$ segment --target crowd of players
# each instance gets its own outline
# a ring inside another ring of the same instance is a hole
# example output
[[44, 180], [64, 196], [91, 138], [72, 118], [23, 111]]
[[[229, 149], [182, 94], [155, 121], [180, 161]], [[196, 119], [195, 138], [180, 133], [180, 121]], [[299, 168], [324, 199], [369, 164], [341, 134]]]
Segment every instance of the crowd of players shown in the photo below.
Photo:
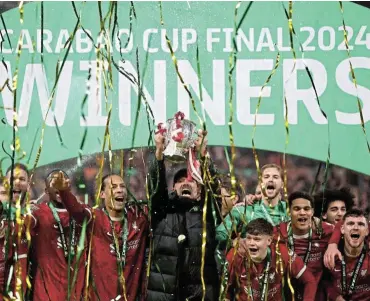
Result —
[[72, 193], [68, 175], [60, 170], [53, 171], [45, 178], [45, 193], [47, 200], [40, 203], [27, 197], [30, 186], [29, 172], [25, 166], [19, 163], [10, 166], [0, 184], [1, 211], [0, 246], [0, 291], [2, 300], [150, 300], [185, 300], [320, 300], [370, 300], [370, 253], [367, 248], [368, 223], [363, 211], [353, 208], [354, 200], [348, 189], [326, 190], [313, 196], [303, 191], [292, 192], [286, 201], [282, 198], [284, 185], [281, 166], [269, 163], [261, 168], [261, 176], [255, 193], [244, 195], [240, 185], [227, 176], [220, 177], [206, 149], [206, 137], [201, 132], [195, 144], [204, 181], [195, 180], [187, 168], [175, 173], [173, 188], [168, 188], [163, 153], [164, 139], [161, 133], [155, 135], [155, 157], [148, 179], [148, 201], [133, 201], [121, 176], [116, 174], [108, 174], [102, 177], [99, 189], [100, 205], [93, 207], [80, 203]]

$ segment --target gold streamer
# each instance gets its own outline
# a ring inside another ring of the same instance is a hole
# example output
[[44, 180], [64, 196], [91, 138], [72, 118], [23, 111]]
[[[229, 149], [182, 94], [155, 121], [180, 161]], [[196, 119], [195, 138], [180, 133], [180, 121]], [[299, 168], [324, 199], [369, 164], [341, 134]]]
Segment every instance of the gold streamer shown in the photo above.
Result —
[[124, 150], [122, 150], [124, 149], [120, 150], [121, 157], [120, 162], [120, 175], [123, 180], [124, 178]]
[[233, 44], [233, 49], [229, 57], [229, 64], [228, 81], [230, 89], [229, 102], [229, 108], [230, 112], [228, 125], [229, 131], [229, 136], [231, 151], [231, 158], [229, 167], [232, 189], [231, 195], [235, 197], [236, 185], [236, 181], [234, 165], [235, 158], [236, 156], [235, 151], [235, 147], [233, 131], [233, 117], [234, 113], [233, 104], [233, 96], [234, 92], [233, 81], [233, 74], [235, 69], [237, 58], [237, 50], [238, 52], [236, 41], [236, 37], [241, 26], [254, 1], [249, 3], [244, 12], [238, 24], [237, 21], [238, 10], [242, 4], [240, 0], [235, 7], [234, 12], [234, 21]]
[[348, 40], [347, 33], [346, 25], [344, 19], [344, 12], [343, 8], [342, 1], [339, 1], [340, 8], [342, 17], [343, 31], [344, 35], [344, 39], [346, 50], [347, 55], [350, 67], [350, 71], [352, 79], [353, 84], [355, 85], [356, 91], [356, 96], [359, 113], [360, 115], [361, 125], [366, 141], [368, 150], [370, 153], [370, 147], [369, 142], [367, 136], [364, 119], [363, 116], [361, 104], [358, 94], [358, 88], [354, 70], [351, 61], [351, 57]]
[[[166, 38], [166, 42], [170, 52], [171, 58], [173, 62], [177, 76], [187, 93], [191, 102], [193, 110], [197, 117], [199, 121], [200, 125], [203, 129], [204, 130], [206, 130], [205, 125], [205, 123], [199, 115], [196, 109], [195, 102], [194, 98], [193, 98], [192, 94], [184, 80], [179, 70], [178, 66], [178, 62], [174, 52], [172, 46], [171, 42], [167, 35], [167, 31], [165, 37]], [[160, 12], [160, 22], [162, 26], [164, 26], [163, 15], [162, 7], [162, 3], [160, 0], [159, 4]]]
[[[283, 169], [284, 185], [283, 189], [284, 193], [284, 200], [288, 201], [288, 188], [287, 190], [288, 183], [287, 172], [286, 153], [287, 147], [289, 143], [289, 130], [288, 111], [288, 107], [287, 103], [286, 96], [284, 95], [285, 112], [284, 116], [285, 136], [285, 146], [283, 156]], [[287, 215], [290, 216], [290, 211], [289, 204], [287, 207], [286, 205]], [[285, 89], [284, 90], [284, 94], [285, 94]]]
[[[103, 19], [102, 15], [101, 2], [98, 2], [98, 7], [100, 22], [100, 31], [99, 35], [100, 39], [96, 52], [97, 59], [96, 60], [97, 66], [97, 70], [96, 77], [97, 83], [100, 83], [100, 72], [103, 79], [104, 97], [106, 108], [108, 112], [108, 116], [104, 138], [102, 154], [104, 159], [104, 152], [106, 140], [108, 143], [108, 160], [111, 173], [113, 171], [112, 160], [112, 149], [109, 128], [110, 119], [111, 117], [112, 104], [111, 102], [108, 108], [108, 91], [107, 93], [108, 86], [111, 90], [113, 87], [113, 78], [111, 64], [112, 64], [111, 49], [111, 42], [104, 26], [105, 22], [108, 17], [110, 20], [113, 13], [114, 7], [111, 2], [107, 13]], [[99, 175], [98, 194], [96, 197], [97, 202], [96, 206], [100, 205], [100, 197], [99, 199], [102, 174], [102, 172], [104, 160], [103, 160], [99, 170]], [[104, 48], [106, 51], [106, 56], [102, 56], [101, 45], [104, 38]], [[97, 97], [100, 93], [100, 89], [98, 84], [96, 93]], [[107, 63], [108, 69], [108, 77], [106, 73], [105, 63]]]
[[48, 106], [43, 122], [41, 130], [41, 134], [40, 143], [36, 156], [34, 164], [31, 173], [30, 177], [30, 181], [31, 183], [34, 175], [34, 173], [36, 168], [43, 148], [44, 134], [46, 126], [46, 123], [47, 117], [50, 111], [56, 90], [58, 82], [66, 60], [68, 56], [76, 33], [80, 23], [80, 19], [79, 18], [72, 33], [69, 38], [70, 42], [68, 45], [65, 56], [64, 57], [59, 71], [57, 75], [57, 77], [54, 83], [51, 94], [48, 101]]
[[100, 205], [100, 198], [102, 179], [102, 173], [105, 159], [104, 154], [106, 142], [110, 139], [109, 131], [109, 127], [111, 116], [112, 108], [112, 104], [111, 104], [108, 111], [108, 115], [106, 125], [101, 155], [101, 162], [97, 176], [98, 181], [97, 182], [97, 192], [95, 196], [96, 202], [96, 206], [95, 204], [94, 208], [98, 208]]
[[[20, 149], [20, 145], [19, 138], [17, 135], [18, 129], [17, 122], [18, 124], [17, 106], [16, 108], [17, 94], [18, 77], [19, 69], [19, 63], [21, 54], [22, 44], [22, 34], [20, 34], [17, 47], [16, 67], [15, 72], [13, 78], [13, 135], [12, 156], [12, 166], [14, 166], [14, 162], [15, 154]], [[17, 245], [13, 247], [13, 252], [17, 252], [16, 247], [20, 245], [23, 226], [21, 215], [21, 209], [20, 198], [18, 198], [15, 205], [16, 211], [16, 221], [15, 226], [17, 230], [16, 237]], [[18, 259], [15, 263], [15, 294], [20, 296], [21, 292], [22, 278], [21, 280], [22, 270]], [[20, 23], [23, 24], [23, 2], [21, 2], [19, 6], [20, 16]], [[13, 183], [11, 183], [10, 195], [9, 200], [11, 200], [13, 192]], [[15, 181], [12, 175], [11, 176], [11, 181]], [[20, 172], [17, 167], [16, 174]], [[6, 239], [9, 240], [9, 234]], [[28, 195], [25, 196], [28, 198]], [[14, 242], [14, 239], [11, 240]]]
[[[331, 155], [330, 154], [330, 127], [326, 113], [322, 109], [316, 87], [311, 73], [304, 61], [303, 62], [307, 74], [309, 78], [315, 93], [316, 99], [321, 112], [327, 121], [328, 123], [328, 149], [326, 163], [325, 171], [324, 180], [322, 184], [322, 189], [324, 190], [326, 186], [328, 176], [330, 160]], [[290, 46], [293, 53], [293, 57], [295, 57], [295, 53], [292, 36], [294, 35], [300, 44], [300, 48], [302, 53], [302, 59], [304, 56], [304, 49], [297, 36], [292, 22], [293, 21], [289, 22], [289, 20], [292, 20], [292, 5], [290, 2], [289, 9], [289, 14], [287, 11], [283, 3], [283, 8], [288, 21], [290, 36]], [[287, 129], [288, 124], [287, 113], [288, 108], [285, 96], [285, 87], [284, 90], [284, 97], [286, 112], [285, 118], [287, 137], [289, 134], [288, 127]], [[315, 177], [314, 183], [311, 189], [311, 193], [315, 192], [314, 191], [315, 183], [317, 182], [321, 165], [321, 163]], [[320, 221], [319, 231], [322, 232], [321, 222]], [[286, 148], [288, 142], [286, 141]]]
[[237, 49], [235, 40], [237, 33], [237, 16], [238, 10], [241, 4], [240, 0], [236, 5], [234, 11], [234, 21], [233, 44], [233, 50], [229, 56], [229, 64], [228, 81], [230, 90], [229, 99], [229, 111], [230, 109], [228, 127], [229, 131], [229, 135], [231, 155], [231, 159], [229, 165], [230, 177], [232, 189], [231, 194], [233, 196], [235, 196], [236, 178], [235, 176], [234, 163], [236, 155], [235, 152], [235, 147], [233, 131], [233, 114], [234, 116], [233, 101], [234, 88], [233, 85], [233, 73], [235, 68], [237, 57]]
[[23, 2], [25, 1], [20, 1], [19, 6], [20, 19], [20, 23], [23, 24], [24, 20], [24, 7]]
[[94, 233], [95, 219], [95, 211], [93, 208], [92, 213], [92, 224], [90, 233], [91, 233], [90, 237], [88, 254], [87, 261], [86, 271], [85, 280], [86, 286], [85, 284], [84, 291], [84, 301], [86, 301], [90, 300], [89, 291], [89, 285], [91, 266], [91, 259], [92, 239], [93, 237], [92, 233]]
[[292, 301], [296, 300], [295, 299], [295, 291], [291, 283], [291, 275], [290, 277], [291, 272], [291, 268], [292, 262], [290, 254], [289, 255], [289, 268], [287, 272], [287, 278], [288, 286], [291, 292], [292, 296]]
[[[262, 177], [260, 169], [258, 156], [255, 145], [255, 136], [257, 125], [256, 121], [258, 112], [261, 104], [263, 90], [265, 87], [270, 81], [272, 77], [275, 73], [279, 66], [280, 60], [280, 52], [278, 52], [275, 61], [275, 65], [273, 69], [267, 78], [265, 82], [261, 88], [259, 95], [256, 109], [252, 135], [252, 149], [254, 156], [257, 171], [259, 183], [262, 183]], [[264, 189], [264, 186], [260, 188]]]
[[[207, 229], [206, 224], [207, 226], [207, 216], [208, 198], [208, 194], [206, 188], [205, 191], [205, 201], [203, 206], [202, 219], [203, 226], [202, 233], [202, 243], [201, 250], [202, 254], [201, 265], [201, 273], [202, 293], [202, 301], [206, 300], [205, 299], [206, 288], [204, 278], [205, 255], [206, 251], [206, 245]], [[204, 170], [206, 170], [208, 164], [208, 160], [207, 157], [204, 161], [203, 171]], [[205, 184], [206, 182], [207, 173], [203, 173], [203, 180]]]
[[[165, 36], [167, 45], [169, 49], [172, 61], [174, 65], [177, 76], [183, 86], [189, 97], [191, 101], [193, 110], [195, 114], [199, 121], [201, 127], [206, 131], [206, 127], [205, 123], [199, 115], [196, 109], [195, 101], [192, 95], [179, 70], [178, 63], [177, 59], [173, 50], [171, 42], [166, 32]], [[202, 301], [204, 301], [205, 297], [205, 292], [206, 286], [205, 288], [204, 274], [205, 256], [206, 234], [206, 217], [207, 207], [208, 195], [206, 192], [205, 200], [205, 204], [203, 210], [203, 218], [202, 241], [202, 248], [201, 271], [202, 293]], [[160, 17], [160, 22], [161, 26], [164, 26], [162, 4], [161, 0], [159, 3]], [[199, 52], [197, 52], [197, 59], [199, 59]], [[206, 174], [204, 171], [203, 173], [204, 177]], [[201, 87], [198, 88], [201, 89]]]
[[[286, 155], [287, 149], [289, 142], [289, 130], [288, 109], [288, 105], [286, 97], [286, 91], [284, 86], [284, 100], [285, 112], [284, 116], [285, 138], [285, 142], [282, 166], [283, 164], [283, 176], [284, 184], [283, 189], [284, 195], [284, 199], [288, 201], [288, 183], [287, 170]], [[293, 13], [293, 2], [289, 0], [289, 13], [287, 17], [288, 19], [289, 36], [290, 46], [291, 51], [293, 55], [293, 65], [289, 79], [294, 72], [296, 65], [296, 59], [297, 61], [296, 54], [293, 39], [293, 19], [292, 21]], [[287, 215], [290, 216], [290, 205], [286, 206]], [[303, 47], [302, 50], [303, 52]]]

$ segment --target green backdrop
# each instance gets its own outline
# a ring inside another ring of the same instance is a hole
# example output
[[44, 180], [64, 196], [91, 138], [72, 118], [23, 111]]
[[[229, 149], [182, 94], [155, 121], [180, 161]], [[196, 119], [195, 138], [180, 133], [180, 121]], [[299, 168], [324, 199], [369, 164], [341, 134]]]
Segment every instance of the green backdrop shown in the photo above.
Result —
[[[199, 124], [197, 113], [207, 124], [210, 145], [230, 145], [228, 124], [230, 116], [229, 58], [232, 50], [235, 2], [162, 2], [163, 26], [158, 2], [134, 2], [134, 12], [129, 2], [118, 2], [117, 7], [105, 2], [101, 4], [101, 23], [98, 2], [76, 3], [79, 24], [71, 2], [44, 2], [42, 10], [41, 3], [31, 3], [24, 6], [23, 23], [17, 8], [3, 14], [0, 74], [1, 93], [0, 130], [5, 149], [9, 152], [12, 141], [13, 101], [16, 90], [19, 137], [21, 150], [27, 152], [24, 160], [33, 163], [40, 144], [42, 123], [48, 107], [48, 101], [52, 99], [51, 109], [46, 119], [45, 132], [39, 166], [77, 156], [86, 128], [87, 134], [83, 149], [83, 156], [102, 150], [109, 106], [112, 105], [109, 129], [113, 149], [128, 148], [148, 145], [149, 130], [145, 103], [149, 105], [157, 123], [171, 117], [179, 110]], [[327, 160], [329, 143], [332, 163], [370, 175], [369, 154], [361, 123], [357, 99], [358, 95], [367, 132], [369, 132], [370, 106], [370, 10], [349, 2], [344, 2], [344, 20], [347, 27], [351, 61], [358, 85], [357, 90], [352, 82], [346, 46], [343, 41], [342, 15], [338, 2], [297, 2], [293, 3], [292, 20], [296, 35], [293, 36], [296, 60], [290, 48], [288, 20], [281, 2], [255, 2], [250, 8], [235, 39], [237, 48], [235, 69], [232, 74], [233, 98], [233, 129], [236, 147], [251, 147], [253, 128], [256, 119], [255, 145], [259, 149], [283, 152], [285, 148], [284, 94], [286, 98], [289, 135], [288, 153], [321, 160]], [[176, 74], [172, 56], [167, 46], [166, 35], [170, 39], [180, 73], [195, 101], [196, 113], [193, 109], [187, 93]], [[257, 118], [254, 117], [261, 88], [273, 69], [278, 53], [281, 59], [275, 73], [263, 91]], [[305, 66], [310, 69], [319, 98], [320, 108]], [[56, 78], [58, 62], [64, 64], [55, 88], [55, 94], [51, 97]], [[78, 27], [68, 52], [65, 46], [77, 23]], [[249, 4], [244, 1], [238, 9], [238, 22]], [[87, 33], [101, 49], [98, 53]], [[133, 140], [136, 117], [138, 122]], [[138, 102], [142, 103], [137, 116]], [[140, 89], [143, 97], [137, 97]], [[202, 87], [200, 94], [199, 77]], [[14, 91], [14, 78], [17, 85]]]

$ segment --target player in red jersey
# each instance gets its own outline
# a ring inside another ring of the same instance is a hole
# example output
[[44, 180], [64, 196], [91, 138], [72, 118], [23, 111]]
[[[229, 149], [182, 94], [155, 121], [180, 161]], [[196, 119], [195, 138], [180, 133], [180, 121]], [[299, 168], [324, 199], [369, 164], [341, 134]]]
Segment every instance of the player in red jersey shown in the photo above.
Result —
[[341, 232], [344, 237], [344, 241], [343, 256], [342, 260], [337, 259], [334, 266], [334, 269], [330, 271], [332, 277], [328, 291], [328, 296], [330, 301], [360, 300], [363, 301], [370, 300], [370, 253], [366, 246], [365, 241], [366, 236], [369, 234], [368, 224], [363, 212], [357, 209], [354, 209], [347, 212], [344, 217], [343, 224], [341, 228]]
[[[336, 224], [332, 235], [328, 243], [328, 247], [325, 253], [324, 258], [324, 264], [328, 269], [332, 270], [334, 267], [336, 258], [337, 258], [342, 261], [342, 254], [340, 250], [339, 251], [338, 246], [341, 241], [342, 236], [341, 229], [343, 225], [343, 221], [341, 221]], [[370, 224], [368, 221], [368, 227], [370, 233]], [[364, 243], [368, 243], [370, 248], [370, 242], [366, 242]]]
[[0, 179], [0, 202], [6, 202], [8, 199], [8, 192], [6, 187], [7, 185], [6, 178], [2, 177]]
[[[47, 202], [37, 205], [32, 206], [32, 214], [33, 220], [31, 221], [32, 247], [32, 270], [33, 277], [32, 290], [33, 288], [32, 296], [33, 300], [45, 300], [56, 301], [63, 300], [80, 301], [82, 295], [85, 270], [85, 254], [83, 248], [78, 257], [77, 250], [77, 245], [81, 230], [74, 220], [70, 218], [69, 214], [65, 208], [60, 196], [58, 192], [49, 185], [55, 175], [59, 175], [60, 170], [55, 170], [48, 175], [45, 181], [46, 186], [45, 193], [49, 199]], [[63, 172], [65, 179], [69, 177]], [[75, 276], [76, 281], [72, 282]]]
[[334, 225], [342, 220], [345, 213], [353, 207], [354, 203], [354, 196], [351, 192], [349, 188], [343, 187], [335, 190], [327, 189], [319, 193], [314, 197], [315, 201], [315, 216], [320, 217], [322, 216], [323, 220], [329, 223]]
[[103, 177], [100, 196], [103, 201], [104, 209], [95, 209], [79, 203], [69, 189], [69, 181], [63, 179], [63, 173], [59, 177], [53, 178], [51, 186], [58, 190], [67, 209], [76, 221], [81, 224], [87, 218], [89, 222], [89, 234], [91, 241], [89, 248], [91, 264], [91, 268], [88, 272], [90, 277], [85, 285], [89, 290], [90, 300], [120, 300], [135, 301], [141, 289], [141, 277], [143, 273], [145, 249], [145, 241], [148, 235], [148, 225], [147, 208], [136, 205], [128, 206], [126, 203], [128, 199], [128, 194], [126, 186], [123, 180], [120, 176], [112, 174]]
[[306, 268], [301, 258], [294, 253], [289, 251], [284, 244], [272, 244], [273, 227], [269, 222], [261, 218], [250, 221], [246, 228], [246, 239], [243, 239], [244, 247], [242, 246], [237, 252], [232, 248], [227, 255], [227, 259], [229, 266], [229, 283], [227, 300], [233, 300], [233, 298], [239, 301], [249, 300], [252, 294], [252, 300], [285, 300], [284, 291], [283, 283], [287, 284], [287, 276], [293, 277], [300, 281], [304, 287], [304, 301], [315, 300], [316, 288], [315, 282], [313, 276]]
[[[319, 283], [322, 276], [323, 268], [323, 257], [333, 230], [334, 226], [323, 221], [321, 225], [313, 220], [314, 209], [313, 198], [305, 192], [295, 192], [290, 195], [288, 199], [291, 216], [291, 221], [289, 222], [282, 223], [274, 229], [277, 231], [278, 239], [283, 243], [285, 243], [288, 248], [296, 253], [304, 262], [310, 272], [311, 272], [315, 279], [316, 285]], [[296, 300], [303, 300], [303, 289], [297, 281], [292, 280], [292, 284], [295, 290], [295, 294]], [[315, 300], [326, 299], [322, 297], [324, 293], [319, 289]]]
[[[4, 221], [2, 216], [0, 224], [0, 291], [1, 293], [3, 291], [5, 274], [6, 263], [5, 256], [5, 252], [2, 251], [3, 249], [4, 244], [5, 240], [4, 238], [6, 233], [6, 228], [7, 228]], [[8, 192], [6, 188], [6, 178], [1, 178], [0, 181], [0, 202], [2, 203], [6, 203], [8, 199]], [[0, 300], [1, 300], [2, 296], [0, 292]]]
[[[27, 196], [29, 185], [29, 173], [27, 167], [19, 162], [8, 168], [6, 172], [6, 180], [12, 193], [10, 196], [10, 202], [4, 201], [0, 203], [0, 211], [1, 215], [0, 228], [0, 266], [2, 266], [0, 278], [0, 294], [4, 296], [8, 296], [22, 299], [25, 294], [27, 286], [26, 282], [28, 263], [27, 259], [28, 253], [28, 241], [26, 237], [26, 225], [29, 220], [25, 211], [25, 201]], [[16, 204], [20, 205], [20, 211], [19, 222], [16, 221]]]

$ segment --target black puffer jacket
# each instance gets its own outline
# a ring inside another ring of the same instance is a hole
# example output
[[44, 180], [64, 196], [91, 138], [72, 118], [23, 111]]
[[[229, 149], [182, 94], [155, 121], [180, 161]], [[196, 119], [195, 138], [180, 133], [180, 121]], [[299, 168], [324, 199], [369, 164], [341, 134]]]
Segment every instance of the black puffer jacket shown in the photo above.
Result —
[[[158, 161], [156, 166], [152, 170], [151, 179], [153, 186], [151, 198], [152, 204], [153, 250], [151, 261], [151, 270], [148, 282], [147, 301], [180, 301], [184, 300], [195, 301], [201, 301], [203, 292], [201, 278], [203, 217], [203, 207], [205, 198], [203, 195], [202, 202], [179, 198], [174, 192], [168, 195], [164, 163], [163, 161]], [[215, 235], [215, 222], [213, 218], [211, 202], [215, 199], [210, 196], [207, 202], [206, 230], [207, 230], [204, 264], [205, 301], [218, 301], [219, 279], [215, 257], [216, 242]]]

